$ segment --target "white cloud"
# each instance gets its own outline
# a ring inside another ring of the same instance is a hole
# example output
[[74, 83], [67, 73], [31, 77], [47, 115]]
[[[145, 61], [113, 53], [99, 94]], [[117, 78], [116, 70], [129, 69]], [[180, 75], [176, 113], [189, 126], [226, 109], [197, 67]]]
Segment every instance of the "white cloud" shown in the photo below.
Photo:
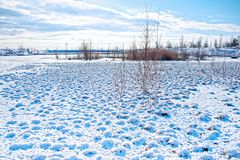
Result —
[[[240, 31], [240, 25], [231, 24], [217, 23], [213, 23], [215, 24], [205, 22], [190, 20], [185, 20], [182, 18], [176, 17], [173, 15], [167, 12], [160, 12], [159, 14], [156, 12], [150, 12], [149, 15], [150, 19], [158, 21], [158, 20], [163, 23], [164, 23], [166, 27], [168, 27], [172, 30], [178, 31], [182, 31], [188, 29], [193, 29], [207, 31], [212, 30], [222, 32], [234, 32], [239, 33]], [[144, 13], [140, 13], [138, 12], [134, 18], [141, 18], [146, 17], [146, 14]]]
[[89, 30], [83, 30], [81, 31], [72, 31], [50, 32], [37, 32], [23, 31], [14, 37], [6, 35], [1, 38], [0, 41], [0, 47], [5, 47], [3, 46], [11, 47], [15, 47], [15, 48], [21, 45], [28, 47], [39, 48], [39, 49], [43, 48], [60, 49], [64, 49], [66, 43], [70, 44], [69, 45], [69, 49], [78, 49], [78, 48], [83, 40], [92, 41], [93, 43], [94, 48], [102, 48], [100, 47], [106, 48], [110, 45], [112, 47], [118, 46], [122, 46], [125, 43], [127, 47], [131, 40], [129, 37], [133, 37], [134, 35], [133, 33], [129, 32], [113, 32], [109, 31]]
[[[84, 28], [85, 30], [74, 31], [70, 29], [65, 31], [57, 31], [53, 32], [47, 31], [31, 31], [26, 28], [0, 28], [0, 34], [2, 33], [0, 41], [1, 47], [8, 45], [17, 45], [22, 44], [29, 47], [42, 48], [63, 48], [67, 41], [72, 48], [77, 48], [83, 39], [91, 39], [94, 43], [96, 47], [106, 47], [111, 43], [114, 45], [126, 43], [126, 47], [131, 42], [134, 36], [138, 37], [139, 24], [145, 16], [143, 10], [136, 9], [118, 10], [94, 4], [90, 4], [82, 1], [68, 0], [43, 0], [39, 1], [33, 0], [10, 0], [0, 2], [1, 7], [14, 10], [26, 16], [35, 21], [43, 22], [49, 24], [67, 26], [73, 27], [90, 26], [89, 28]], [[175, 43], [179, 43], [179, 37], [183, 34], [187, 42], [198, 37], [207, 37], [212, 40], [219, 37], [214, 35], [204, 34], [197, 31], [211, 31], [236, 33], [240, 33], [240, 26], [235, 24], [214, 23], [210, 23], [193, 20], [188, 20], [174, 16], [172, 12], [166, 11], [168, 12], [160, 12], [160, 15], [156, 12], [151, 12], [149, 13], [151, 20], [160, 21], [160, 31], [163, 35], [163, 42], [170, 40]], [[72, 8], [80, 14], [71, 14], [50, 8], [56, 6], [60, 6]], [[109, 14], [102, 16], [92, 14], [90, 15], [81, 15], [82, 12], [87, 10], [94, 13], [97, 10]], [[0, 16], [1, 20], [6, 20], [6, 17], [2, 17]], [[13, 22], [18, 27], [17, 20]], [[115, 31], [111, 30], [111, 27], [115, 27]], [[110, 15], [117, 15], [117, 18]], [[191, 30], [196, 30], [191, 34]], [[100, 28], [103, 26], [107, 26], [104, 28]], [[125, 31], [121, 31], [124, 27]]]

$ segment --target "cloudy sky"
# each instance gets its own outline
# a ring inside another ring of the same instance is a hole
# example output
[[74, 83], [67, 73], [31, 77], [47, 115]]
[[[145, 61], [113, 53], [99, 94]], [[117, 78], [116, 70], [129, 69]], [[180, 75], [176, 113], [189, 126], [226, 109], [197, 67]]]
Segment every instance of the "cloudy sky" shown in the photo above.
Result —
[[240, 35], [240, 0], [4, 0], [0, 0], [0, 48], [10, 47], [11, 48], [16, 48], [21, 45], [39, 49], [64, 49], [67, 42], [69, 50], [78, 48], [82, 40], [91, 40], [95, 48], [102, 48], [119, 46], [127, 48], [134, 39], [138, 40], [140, 27], [144, 20], [145, 1], [149, 10], [150, 19], [152, 24], [157, 24], [159, 19], [160, 25], [161, 40], [163, 44], [169, 40], [177, 44], [182, 34], [186, 42], [196, 40], [201, 37], [210, 41], [216, 38], [219, 38], [221, 33], [224, 39]]

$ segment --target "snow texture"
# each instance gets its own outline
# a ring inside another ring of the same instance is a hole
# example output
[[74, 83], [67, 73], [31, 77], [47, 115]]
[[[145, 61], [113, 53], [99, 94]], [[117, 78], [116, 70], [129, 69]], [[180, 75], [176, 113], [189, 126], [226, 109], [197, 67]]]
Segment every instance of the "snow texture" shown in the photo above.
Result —
[[[139, 64], [135, 62], [113, 62], [96, 61], [90, 62], [76, 61], [72, 62], [60, 61], [30, 61], [31, 63], [22, 62], [10, 70], [8, 66], [0, 72], [0, 159], [32, 159], [36, 160], [53, 159], [66, 159], [71, 160], [84, 159], [153, 159], [157, 160], [188, 159], [212, 160], [219, 159], [240, 159], [240, 74], [229, 70], [224, 77], [220, 72], [213, 73], [211, 62], [160, 62], [159, 67], [160, 74], [155, 90], [151, 88], [148, 95], [143, 95], [141, 89], [130, 76], [125, 77], [123, 94], [119, 93], [119, 85], [115, 85], [120, 79], [118, 73], [124, 63], [130, 72]], [[240, 62], [226, 62], [227, 69], [236, 67]], [[223, 62], [216, 62], [216, 66], [221, 64]]]

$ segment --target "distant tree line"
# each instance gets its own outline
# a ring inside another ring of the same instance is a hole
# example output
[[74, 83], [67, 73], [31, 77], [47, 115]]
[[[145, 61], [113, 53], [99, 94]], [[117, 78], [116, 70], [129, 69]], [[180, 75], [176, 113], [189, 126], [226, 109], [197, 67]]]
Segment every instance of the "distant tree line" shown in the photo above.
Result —
[[213, 43], [208, 41], [208, 39], [207, 38], [204, 42], [202, 39], [202, 37], [199, 37], [195, 42], [194, 40], [190, 42], [187, 43], [183, 41], [183, 35], [182, 38], [180, 40], [179, 44], [174, 46], [171, 41], [167, 41], [165, 48], [169, 49], [172, 48], [223, 48], [221, 47], [226, 48], [226, 47], [228, 48], [239, 47], [239, 44], [240, 36], [236, 37], [233, 37], [229, 40], [227, 40], [224, 42], [223, 43], [221, 37], [220, 40], [215, 39]]

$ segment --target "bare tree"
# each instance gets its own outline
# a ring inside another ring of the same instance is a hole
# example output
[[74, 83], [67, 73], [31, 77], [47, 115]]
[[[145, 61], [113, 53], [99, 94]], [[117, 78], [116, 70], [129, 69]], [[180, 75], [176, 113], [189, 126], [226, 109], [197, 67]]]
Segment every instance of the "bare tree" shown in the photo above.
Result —
[[89, 59], [91, 62], [92, 58], [92, 41], [90, 39], [89, 46]]
[[117, 51], [118, 53], [119, 49], [117, 45], [115, 48], [116, 52], [115, 52], [113, 54], [113, 61], [115, 61], [116, 57], [116, 53]]
[[141, 37], [140, 46], [142, 46], [142, 49], [144, 53], [143, 56], [145, 56], [141, 59], [144, 61], [139, 61], [137, 65], [136, 66], [136, 70], [133, 78], [140, 87], [143, 92], [143, 94], [147, 94], [151, 93], [149, 91], [150, 88], [155, 86], [155, 82], [156, 82], [158, 78], [156, 77], [158, 76], [157, 61], [150, 61], [149, 56], [150, 46], [151, 42], [152, 28], [153, 26], [154, 25], [150, 24], [150, 20], [149, 11], [147, 6], [145, 3], [145, 17], [144, 22], [141, 26]]
[[156, 45], [157, 53], [160, 47], [161, 35], [159, 37], [159, 33], [160, 21], [160, 13], [158, 9], [158, 17], [156, 29]]
[[57, 60], [59, 60], [59, 56], [57, 51], [55, 55], [55, 56]]
[[125, 50], [124, 47], [125, 49], [125, 44], [123, 42], [122, 53], [122, 61], [125, 61]]
[[206, 39], [203, 46], [204, 48], [208, 48], [209, 46], [208, 39]]
[[133, 61], [137, 60], [138, 56], [137, 58], [137, 46], [135, 38], [134, 37], [134, 41], [133, 39], [131, 46], [130, 47], [130, 54], [128, 58], [128, 59], [133, 60], [135, 60]]
[[214, 48], [218, 48], [218, 44], [217, 39], [215, 39], [214, 44]]
[[[183, 52], [184, 44], [184, 39], [183, 34], [180, 39], [180, 43], [179, 41], [180, 45], [179, 43], [180, 53], [182, 57], [182, 58], [185, 57], [184, 53], [183, 54], [184, 50]], [[178, 60], [180, 55], [178, 53], [177, 58]], [[184, 56], [183, 56], [183, 55], [184, 55]]]
[[160, 60], [161, 59], [160, 50], [161, 46], [161, 42], [162, 34], [159, 35], [160, 23], [160, 12], [158, 9], [158, 16], [156, 28], [156, 54], [158, 54], [154, 56], [159, 58], [157, 59]]
[[147, 61], [148, 59], [148, 51], [150, 47], [151, 40], [150, 33], [151, 35], [150, 31], [151, 33], [150, 23], [149, 10], [146, 3], [145, 4], [145, 17], [144, 22], [141, 26], [141, 33], [142, 35], [140, 44], [141, 44], [144, 50], [144, 60]]
[[109, 58], [109, 54], [111, 53], [111, 44], [109, 43], [108, 47], [107, 58]]
[[166, 48], [171, 49], [172, 48], [172, 44], [169, 40], [166, 45]]
[[[78, 60], [82, 59], [81, 58], [81, 52], [82, 51], [78, 52], [77, 57]], [[81, 50], [81, 46], [79, 49]]]
[[180, 43], [179, 41], [180, 45], [179, 43], [180, 51], [180, 55], [177, 56], [178, 61], [179, 59], [183, 60], [187, 60], [189, 57], [189, 55], [186, 48], [187, 48], [187, 45], [184, 41], [184, 39], [183, 34], [180, 39]]
[[84, 39], [81, 45], [81, 49], [84, 56], [85, 61], [86, 60], [89, 60], [89, 45], [88, 44]]
[[196, 45], [198, 49], [195, 54], [195, 55], [197, 59], [197, 61], [200, 61], [201, 59], [201, 54], [202, 42], [202, 38], [200, 37], [196, 43]]

